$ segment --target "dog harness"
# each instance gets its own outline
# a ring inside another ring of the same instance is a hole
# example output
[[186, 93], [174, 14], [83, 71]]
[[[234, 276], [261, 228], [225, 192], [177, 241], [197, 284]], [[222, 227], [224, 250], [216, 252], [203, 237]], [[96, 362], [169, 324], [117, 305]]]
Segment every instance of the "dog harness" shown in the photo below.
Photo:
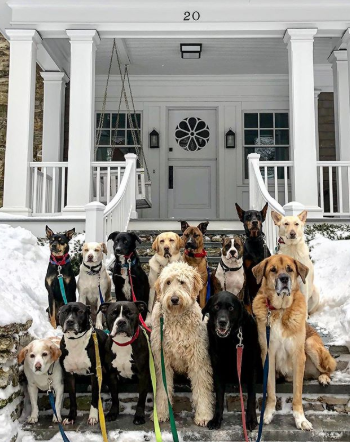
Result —
[[240, 270], [242, 268], [243, 264], [239, 267], [235, 268], [231, 268], [225, 265], [221, 258], [220, 263], [219, 263], [224, 273], [224, 289], [226, 292], [226, 273], [232, 271], [232, 272]]
[[112, 338], [112, 340], [117, 346], [124, 347], [130, 345], [134, 342], [136, 341], [139, 336], [140, 330], [140, 328], [139, 325], [134, 335], [131, 340], [130, 340], [125, 343], [121, 343], [116, 341]]

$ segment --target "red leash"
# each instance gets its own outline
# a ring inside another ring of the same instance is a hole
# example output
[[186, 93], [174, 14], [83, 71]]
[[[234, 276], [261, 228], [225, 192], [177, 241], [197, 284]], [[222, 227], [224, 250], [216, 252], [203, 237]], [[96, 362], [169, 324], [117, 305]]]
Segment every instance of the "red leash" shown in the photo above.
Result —
[[250, 442], [248, 437], [246, 423], [246, 419], [245, 412], [243, 395], [241, 381], [241, 371], [242, 367], [243, 351], [244, 346], [242, 343], [243, 337], [241, 327], [239, 330], [238, 337], [240, 340], [239, 345], [238, 343], [236, 347], [237, 351], [237, 367], [238, 381], [240, 393], [241, 412], [242, 416], [242, 423], [245, 441], [246, 442]]

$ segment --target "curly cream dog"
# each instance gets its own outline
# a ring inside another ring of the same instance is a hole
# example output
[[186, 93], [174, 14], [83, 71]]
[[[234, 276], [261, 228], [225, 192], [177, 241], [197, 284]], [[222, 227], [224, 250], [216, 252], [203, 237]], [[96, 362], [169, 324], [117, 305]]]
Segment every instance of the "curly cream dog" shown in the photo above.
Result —
[[286, 255], [275, 255], [266, 259], [253, 268], [253, 273], [261, 287], [253, 303], [253, 311], [257, 321], [259, 341], [262, 354], [262, 361], [265, 361], [267, 352], [266, 333], [266, 327], [269, 310], [271, 327], [269, 353], [269, 370], [267, 391], [268, 395], [264, 419], [264, 424], [269, 424], [272, 420], [276, 407], [275, 384], [275, 377], [276, 371], [288, 378], [293, 378], [293, 414], [297, 429], [312, 430], [312, 425], [305, 417], [302, 403], [303, 377], [317, 378], [322, 385], [330, 384], [330, 374], [336, 369], [336, 362], [325, 348], [320, 337], [314, 329], [306, 323], [307, 313], [305, 298], [299, 289], [298, 276], [305, 282], [308, 271], [306, 266]]
[[212, 369], [208, 349], [208, 338], [206, 324], [202, 320], [202, 315], [200, 307], [196, 300], [202, 287], [201, 276], [196, 270], [185, 263], [170, 263], [164, 268], [155, 284], [157, 296], [157, 301], [152, 313], [152, 327], [151, 342], [155, 363], [157, 379], [157, 393], [156, 402], [159, 420], [166, 421], [169, 417], [166, 393], [162, 382], [161, 361], [160, 318], [163, 314], [164, 322], [164, 339], [163, 346], [169, 399], [172, 403], [173, 391], [173, 380], [174, 372], [188, 375], [192, 388], [192, 403], [195, 411], [194, 422], [200, 426], [205, 426], [213, 416], [213, 388]]
[[157, 236], [152, 245], [152, 249], [157, 253], [150, 259], [149, 264], [150, 267], [149, 276], [150, 294], [148, 308], [149, 312], [152, 312], [155, 299], [155, 293], [154, 286], [156, 281], [160, 274], [162, 269], [170, 263], [175, 262], [182, 261], [180, 250], [183, 245], [182, 239], [175, 232], [164, 232]]
[[307, 211], [303, 210], [298, 216], [288, 216], [284, 217], [275, 211], [270, 212], [275, 225], [279, 227], [279, 254], [287, 255], [297, 260], [308, 267], [309, 271], [305, 283], [300, 285], [300, 289], [306, 299], [306, 303], [308, 307], [308, 311], [310, 315], [317, 310], [319, 303], [319, 292], [317, 288], [314, 284], [314, 267], [309, 255], [309, 248], [305, 242], [304, 233], [304, 228], [307, 217]]

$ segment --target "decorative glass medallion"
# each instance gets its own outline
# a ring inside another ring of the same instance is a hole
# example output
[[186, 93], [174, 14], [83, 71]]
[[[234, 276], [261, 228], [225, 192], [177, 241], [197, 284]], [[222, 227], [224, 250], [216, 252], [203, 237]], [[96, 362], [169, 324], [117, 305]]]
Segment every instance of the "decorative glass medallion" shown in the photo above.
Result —
[[208, 125], [201, 119], [197, 117], [190, 117], [186, 118], [179, 123], [175, 130], [175, 137], [178, 144], [185, 150], [194, 152], [200, 150], [205, 147], [208, 142], [210, 138], [210, 131]]

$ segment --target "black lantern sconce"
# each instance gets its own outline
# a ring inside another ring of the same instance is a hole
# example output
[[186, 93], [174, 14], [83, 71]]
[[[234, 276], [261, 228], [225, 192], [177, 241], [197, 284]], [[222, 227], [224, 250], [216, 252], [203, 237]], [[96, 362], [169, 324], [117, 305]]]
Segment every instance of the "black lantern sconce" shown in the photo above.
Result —
[[159, 148], [159, 134], [154, 128], [151, 133], [150, 131], [149, 138], [149, 147], [152, 148]]
[[226, 134], [226, 148], [235, 148], [235, 134], [232, 130], [231, 127], [228, 132]]

